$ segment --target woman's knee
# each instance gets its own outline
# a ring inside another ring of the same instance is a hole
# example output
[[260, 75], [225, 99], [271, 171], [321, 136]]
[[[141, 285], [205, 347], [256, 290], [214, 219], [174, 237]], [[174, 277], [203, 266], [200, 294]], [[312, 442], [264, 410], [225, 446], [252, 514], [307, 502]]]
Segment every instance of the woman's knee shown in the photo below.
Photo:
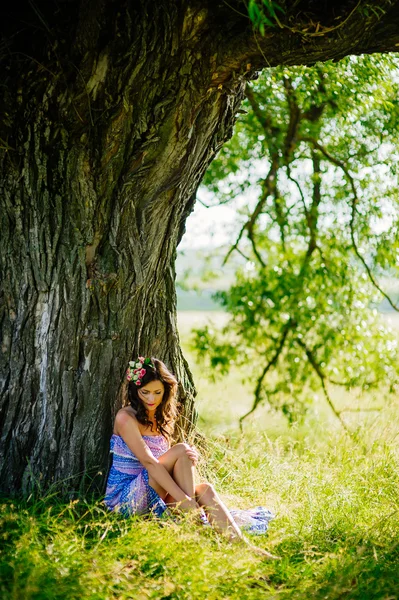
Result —
[[190, 448], [189, 444], [185, 443], [179, 443], [172, 447], [174, 448], [176, 453], [177, 453], [178, 458], [182, 457], [186, 457], [188, 458], [186, 451]]
[[217, 493], [214, 487], [211, 483], [207, 482], [203, 482], [203, 483], [197, 485], [195, 489], [196, 493], [199, 497], [209, 496], [209, 495], [213, 496]]

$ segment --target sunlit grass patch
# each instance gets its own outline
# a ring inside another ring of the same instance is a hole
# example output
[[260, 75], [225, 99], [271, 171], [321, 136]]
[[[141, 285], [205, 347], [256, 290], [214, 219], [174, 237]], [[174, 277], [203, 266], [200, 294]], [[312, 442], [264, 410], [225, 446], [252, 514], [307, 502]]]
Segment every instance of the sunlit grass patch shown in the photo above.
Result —
[[266, 536], [253, 538], [256, 543], [283, 558], [277, 562], [267, 562], [245, 550], [231, 545], [211, 530], [194, 524], [186, 517], [178, 521], [130, 518], [109, 512], [100, 502], [88, 502], [81, 498], [65, 503], [54, 493], [25, 500], [1, 499], [0, 504], [0, 597], [9, 600], [129, 600], [260, 600], [342, 600], [392, 600], [399, 597], [399, 460], [398, 405], [394, 398], [352, 398], [336, 389], [335, 400], [342, 405], [382, 402], [383, 410], [371, 413], [353, 413], [348, 420], [353, 435], [348, 435], [320, 400], [303, 422], [288, 426], [285, 419], [263, 407], [248, 419], [241, 434], [236, 420], [252, 402], [247, 387], [240, 385], [240, 372], [222, 383], [212, 386], [198, 366], [194, 366], [199, 392], [200, 428], [205, 435], [198, 475], [212, 482], [229, 508], [247, 508], [263, 504], [276, 514]]
[[63, 503], [54, 496], [26, 501], [3, 501], [1, 506], [0, 542], [3, 550], [0, 571], [2, 597], [19, 599], [92, 598], [236, 599], [279, 598], [350, 598], [369, 599], [396, 597], [399, 557], [399, 503], [398, 446], [394, 437], [386, 439], [367, 441], [367, 431], [362, 438], [352, 438], [343, 432], [335, 431], [325, 435], [318, 444], [303, 437], [290, 442], [284, 437], [273, 439], [263, 432], [249, 431], [244, 435], [234, 432], [209, 439], [200, 474], [214, 483], [228, 506], [244, 508], [263, 504], [276, 513], [276, 519], [271, 522], [268, 535], [253, 540], [283, 558], [278, 562], [266, 562], [244, 550], [230, 545], [213, 531], [194, 524], [187, 517], [176, 522], [126, 518], [108, 511], [99, 503], [87, 503], [82, 500]]
[[209, 598], [229, 597], [229, 590], [234, 594], [245, 590], [254, 559], [249, 552], [237, 550], [211, 531], [193, 525], [189, 518], [181, 519], [179, 523], [138, 518], [128, 519], [104, 512], [98, 504], [88, 505], [84, 503], [54, 504], [54, 497], [48, 504], [40, 501], [40, 506], [22, 502], [3, 502], [1, 506], [1, 539], [4, 543], [1, 567], [1, 591], [4, 598], [187, 598], [200, 598], [205, 594]]

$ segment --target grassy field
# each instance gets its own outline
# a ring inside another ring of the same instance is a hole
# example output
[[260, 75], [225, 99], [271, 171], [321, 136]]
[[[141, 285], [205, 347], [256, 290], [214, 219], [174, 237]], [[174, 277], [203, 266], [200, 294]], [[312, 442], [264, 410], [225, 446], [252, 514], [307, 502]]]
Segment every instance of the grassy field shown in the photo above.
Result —
[[[319, 398], [305, 423], [289, 427], [281, 417], [262, 407], [244, 423], [244, 433], [238, 432], [237, 419], [251, 406], [251, 391], [240, 383], [240, 373], [234, 372], [224, 381], [211, 385], [205, 370], [190, 359], [187, 336], [190, 327], [208, 318], [200, 313], [179, 313], [179, 325], [183, 346], [190, 361], [198, 388], [199, 427], [209, 441], [200, 465], [200, 474], [216, 485], [227, 505], [242, 508], [263, 504], [277, 514], [266, 536], [255, 538], [259, 545], [283, 557], [279, 562], [268, 562], [242, 549], [231, 546], [212, 531], [196, 526], [186, 519], [178, 523], [149, 521], [138, 518], [125, 519], [104, 510], [100, 503], [88, 504], [81, 500], [64, 504], [55, 495], [21, 502], [2, 500], [1, 505], [0, 530], [0, 592], [2, 598], [15, 600], [36, 599], [188, 600], [255, 599], [326, 599], [393, 600], [399, 597], [399, 406], [396, 398], [382, 396], [353, 398], [333, 389], [334, 401], [342, 408], [351, 405], [380, 409], [375, 411], [348, 413], [347, 422], [354, 434], [349, 437]], [[212, 315], [220, 323], [223, 315]]]

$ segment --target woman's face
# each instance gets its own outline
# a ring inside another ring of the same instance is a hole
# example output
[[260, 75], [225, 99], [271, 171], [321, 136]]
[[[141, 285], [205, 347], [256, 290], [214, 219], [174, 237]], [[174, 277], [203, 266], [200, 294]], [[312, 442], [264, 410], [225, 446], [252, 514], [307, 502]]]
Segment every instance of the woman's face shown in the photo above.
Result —
[[161, 403], [163, 398], [164, 390], [164, 384], [158, 380], [154, 380], [139, 388], [138, 391], [138, 395], [143, 404], [148, 412], [154, 412]]

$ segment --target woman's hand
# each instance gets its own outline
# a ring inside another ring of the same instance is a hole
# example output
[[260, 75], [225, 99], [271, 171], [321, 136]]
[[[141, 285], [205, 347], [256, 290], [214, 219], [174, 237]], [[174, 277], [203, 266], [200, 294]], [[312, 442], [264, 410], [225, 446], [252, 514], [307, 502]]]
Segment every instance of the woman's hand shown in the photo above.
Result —
[[193, 464], [195, 467], [199, 459], [199, 454], [196, 448], [192, 446], [191, 446], [185, 450], [187, 455], [193, 463]]
[[184, 511], [188, 511], [193, 510], [200, 509], [200, 507], [195, 499], [189, 497], [191, 496], [186, 496], [186, 499], [178, 503], [178, 508], [179, 508]]

